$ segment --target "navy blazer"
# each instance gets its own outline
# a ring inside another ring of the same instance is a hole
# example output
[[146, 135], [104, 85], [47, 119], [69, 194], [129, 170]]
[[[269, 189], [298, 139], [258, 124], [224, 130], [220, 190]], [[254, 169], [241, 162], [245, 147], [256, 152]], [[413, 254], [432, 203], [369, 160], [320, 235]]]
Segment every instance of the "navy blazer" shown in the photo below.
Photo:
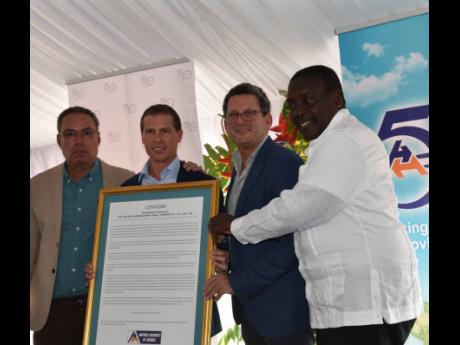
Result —
[[[270, 239], [254, 244], [243, 245], [231, 236], [229, 242], [229, 246], [231, 261], [231, 271], [229, 278], [234, 294], [232, 298], [233, 313], [236, 323], [247, 322], [263, 337], [275, 337], [288, 335], [299, 331], [303, 328], [310, 328], [308, 305], [305, 296], [305, 282], [298, 269], [299, 263], [294, 250], [293, 233], [281, 237]], [[297, 183], [299, 167], [304, 163], [294, 152], [285, 148], [268, 138], [259, 151], [254, 161], [237, 202], [235, 217], [241, 217], [255, 209], [261, 208], [280, 195], [281, 191], [285, 189], [290, 189]], [[227, 196], [231, 193], [235, 172], [233, 172], [232, 179]]]
[[[184, 162], [181, 161], [179, 170], [176, 182], [187, 182], [207, 180], [211, 180], [215, 178], [202, 172], [186, 171], [183, 166]], [[213, 302], [212, 324], [211, 327], [211, 335], [213, 336], [218, 333], [222, 330], [219, 313], [215, 302]], [[140, 173], [133, 176], [121, 184], [121, 186], [133, 186], [142, 185], [139, 181]], [[223, 208], [223, 202], [222, 193], [219, 193], [220, 197], [219, 203], [221, 211]]]

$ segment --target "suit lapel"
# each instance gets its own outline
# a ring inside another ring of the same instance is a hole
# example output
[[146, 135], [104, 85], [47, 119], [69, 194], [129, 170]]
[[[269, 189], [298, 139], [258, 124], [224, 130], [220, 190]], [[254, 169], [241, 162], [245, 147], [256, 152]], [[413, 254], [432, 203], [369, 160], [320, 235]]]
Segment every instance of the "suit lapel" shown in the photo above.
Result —
[[262, 173], [266, 158], [268, 154], [270, 146], [272, 142], [270, 138], [268, 138], [259, 151], [254, 161], [250, 171], [247, 177], [242, 190], [238, 199], [235, 212], [235, 215], [239, 215], [242, 213], [247, 198], [250, 194], [252, 189], [256, 184], [257, 180], [261, 173]]
[[183, 167], [182, 161], [181, 163], [180, 161], [180, 166], [177, 177], [176, 182], [186, 182], [186, 178], [187, 174], [186, 170]]
[[101, 167], [102, 176], [103, 182], [103, 188], [107, 187], [108, 186], [114, 186], [116, 185], [115, 181], [114, 172], [108, 165], [100, 159], [99, 159]]
[[62, 200], [63, 196], [64, 170], [64, 163], [57, 167], [54, 173], [50, 175], [50, 186], [54, 186], [54, 188], [51, 188], [51, 203], [50, 207], [53, 219], [54, 219], [55, 230], [56, 240], [59, 241], [61, 232], [62, 212], [63, 204]]

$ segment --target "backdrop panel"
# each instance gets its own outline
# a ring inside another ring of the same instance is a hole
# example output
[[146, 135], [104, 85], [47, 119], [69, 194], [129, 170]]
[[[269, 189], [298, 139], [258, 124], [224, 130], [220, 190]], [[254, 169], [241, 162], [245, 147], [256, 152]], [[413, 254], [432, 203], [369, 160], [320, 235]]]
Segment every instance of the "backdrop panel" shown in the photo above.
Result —
[[140, 171], [148, 157], [141, 142], [140, 119], [145, 109], [151, 105], [158, 103], [168, 104], [176, 110], [181, 118], [184, 134], [178, 149], [179, 158], [185, 160], [191, 160], [203, 166], [202, 152], [196, 108], [194, 67], [190, 61], [172, 65], [93, 80], [69, 85], [69, 102], [71, 106], [80, 105], [88, 108], [94, 111], [100, 120], [101, 143], [99, 157], [110, 163], [130, 169], [136, 172]]

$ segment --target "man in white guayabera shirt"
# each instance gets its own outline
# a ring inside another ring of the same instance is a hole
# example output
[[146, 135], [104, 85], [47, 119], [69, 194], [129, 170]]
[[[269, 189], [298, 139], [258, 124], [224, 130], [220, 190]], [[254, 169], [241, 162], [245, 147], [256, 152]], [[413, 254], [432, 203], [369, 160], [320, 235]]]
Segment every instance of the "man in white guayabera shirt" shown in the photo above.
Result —
[[299, 180], [292, 190], [286, 190], [264, 207], [239, 218], [221, 214], [210, 220], [209, 229], [212, 234], [230, 233], [242, 243], [255, 243], [291, 232], [295, 235], [295, 248], [299, 261], [299, 269], [306, 282], [306, 297], [310, 306], [311, 327], [316, 329], [317, 345], [341, 345], [346, 344], [361, 345], [403, 345], [408, 336], [416, 318], [422, 311], [422, 300], [415, 253], [401, 223], [398, 219], [397, 201], [388, 164], [389, 160], [383, 144], [374, 132], [362, 124], [347, 111], [340, 81], [333, 70], [324, 66], [313, 66], [298, 71], [290, 80], [287, 99], [295, 126], [310, 143], [306, 152], [308, 159], [306, 165], [300, 167]]

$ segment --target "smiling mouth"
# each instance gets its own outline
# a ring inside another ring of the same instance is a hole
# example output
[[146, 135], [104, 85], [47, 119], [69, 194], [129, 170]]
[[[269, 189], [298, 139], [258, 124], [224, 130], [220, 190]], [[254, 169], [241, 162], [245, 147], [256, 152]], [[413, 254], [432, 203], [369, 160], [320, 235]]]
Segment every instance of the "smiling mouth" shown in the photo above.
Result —
[[238, 133], [244, 133], [249, 132], [249, 129], [245, 128], [240, 128], [242, 129], [236, 129], [235, 131]]

